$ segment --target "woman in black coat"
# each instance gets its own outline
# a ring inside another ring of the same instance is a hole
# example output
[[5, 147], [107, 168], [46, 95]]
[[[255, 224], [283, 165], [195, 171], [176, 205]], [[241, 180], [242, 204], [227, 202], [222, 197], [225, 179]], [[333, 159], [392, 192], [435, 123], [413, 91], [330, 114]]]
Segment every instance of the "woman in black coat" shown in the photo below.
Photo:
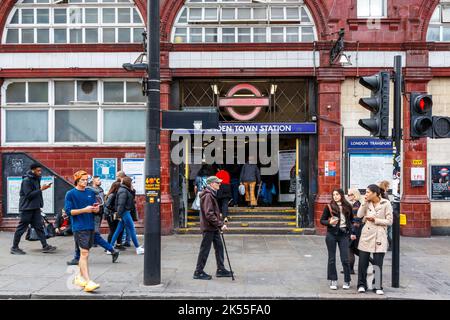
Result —
[[338, 276], [336, 268], [336, 246], [339, 245], [340, 257], [344, 272], [344, 282], [343, 289], [350, 289], [351, 276], [350, 275], [349, 250], [349, 237], [352, 226], [352, 206], [345, 198], [343, 189], [334, 189], [331, 202], [325, 207], [320, 221], [322, 225], [327, 226], [326, 242], [328, 253], [328, 259], [327, 278], [330, 282], [330, 289], [337, 290], [337, 284]]
[[117, 214], [120, 219], [120, 221], [114, 234], [111, 240], [111, 244], [113, 245], [124, 228], [130, 236], [133, 243], [136, 249], [137, 255], [144, 254], [144, 249], [139, 244], [136, 234], [134, 223], [131, 215], [131, 211], [135, 207], [134, 200], [134, 196], [132, 190], [132, 181], [130, 177], [126, 177], [122, 179], [122, 184], [117, 192], [115, 206]]

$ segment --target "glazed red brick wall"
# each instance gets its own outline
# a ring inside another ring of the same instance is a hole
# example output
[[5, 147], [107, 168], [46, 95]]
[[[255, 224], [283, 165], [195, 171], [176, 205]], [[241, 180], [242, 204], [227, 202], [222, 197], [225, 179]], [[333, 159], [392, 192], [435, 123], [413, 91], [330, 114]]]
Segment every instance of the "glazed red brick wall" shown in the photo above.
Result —
[[[320, 220], [324, 207], [330, 202], [332, 190], [341, 186], [341, 133], [340, 116], [341, 84], [344, 78], [340, 68], [319, 68], [318, 73], [318, 113], [319, 117], [318, 126], [318, 192], [315, 204], [315, 219], [316, 232], [324, 235], [326, 228], [320, 224]], [[325, 176], [325, 164], [327, 161], [336, 163], [336, 176]]]
[[[139, 147], [132, 147], [128, 148], [120, 147], [116, 148], [112, 147], [75, 147], [67, 148], [1, 148], [1, 152], [24, 152], [54, 171], [68, 181], [73, 183], [73, 173], [81, 169], [92, 172], [92, 158], [117, 158], [118, 162], [118, 168], [120, 171], [120, 158], [140, 158], [144, 157], [145, 148]], [[162, 206], [161, 210], [162, 230], [162, 234], [170, 234], [173, 228], [172, 223], [172, 213], [171, 206]], [[144, 206], [145, 196], [137, 196], [137, 207], [140, 219], [136, 226], [139, 232], [143, 232]], [[163, 181], [169, 181], [168, 171], [162, 171], [162, 177]], [[170, 192], [167, 182], [162, 191], [166, 193]], [[11, 225], [9, 222], [4, 228], [10, 229]], [[12, 225], [16, 224], [17, 220], [13, 218]]]

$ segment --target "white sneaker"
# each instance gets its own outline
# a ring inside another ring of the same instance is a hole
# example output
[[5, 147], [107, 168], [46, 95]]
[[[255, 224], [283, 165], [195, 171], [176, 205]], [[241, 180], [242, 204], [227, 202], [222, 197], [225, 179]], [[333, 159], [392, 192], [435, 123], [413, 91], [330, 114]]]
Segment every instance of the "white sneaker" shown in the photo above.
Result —
[[384, 291], [380, 289], [378, 289], [377, 291], [376, 289], [376, 294], [379, 295], [384, 295]]
[[360, 287], [359, 289], [358, 287], [358, 293], [365, 293], [366, 291], [364, 287]]
[[336, 290], [338, 289], [337, 285], [337, 281], [331, 281], [330, 285], [330, 289], [332, 290]]
[[143, 255], [144, 253], [144, 249], [141, 245], [140, 247], [136, 248], [136, 254], [139, 255]]
[[344, 290], [346, 290], [350, 289], [350, 282], [344, 282], [343, 287]]
[[107, 256], [108, 255], [112, 255], [112, 254], [110, 251], [106, 251]]

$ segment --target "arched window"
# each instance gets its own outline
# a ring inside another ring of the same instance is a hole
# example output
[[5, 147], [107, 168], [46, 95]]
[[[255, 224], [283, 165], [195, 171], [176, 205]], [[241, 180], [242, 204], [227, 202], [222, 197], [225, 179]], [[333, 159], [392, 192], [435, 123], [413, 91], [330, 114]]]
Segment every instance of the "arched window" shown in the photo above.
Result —
[[142, 43], [142, 33], [144, 29], [143, 21], [132, 0], [20, 0], [15, 6], [7, 20], [6, 29], [2, 43], [11, 44], [49, 44], [104, 43]]
[[450, 2], [445, 2], [447, 3], [442, 3], [437, 6], [433, 14], [428, 28], [427, 37], [427, 41], [432, 42], [450, 42]]
[[185, 6], [180, 10], [173, 28], [171, 42], [176, 43], [263, 43], [270, 42], [274, 43], [291, 42], [313, 42], [316, 38], [316, 32], [310, 12], [302, 0], [187, 0]]

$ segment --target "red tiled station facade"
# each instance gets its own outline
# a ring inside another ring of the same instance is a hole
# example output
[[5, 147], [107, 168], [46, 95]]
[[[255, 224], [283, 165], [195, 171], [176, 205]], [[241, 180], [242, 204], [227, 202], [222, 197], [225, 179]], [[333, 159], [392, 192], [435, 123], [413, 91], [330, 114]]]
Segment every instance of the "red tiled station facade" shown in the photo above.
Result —
[[[434, 44], [425, 42], [428, 23], [439, 0], [388, 0], [387, 19], [381, 19], [379, 29], [370, 28], [367, 19], [358, 19], [356, 15], [356, 0], [305, 0], [315, 22], [318, 38], [315, 48], [320, 54], [320, 68], [220, 68], [202, 69], [201, 73], [196, 69], [169, 69], [169, 51], [281, 51], [286, 50], [313, 51], [315, 46], [311, 43], [249, 44], [170, 44], [170, 33], [177, 14], [184, 4], [184, 0], [161, 0], [161, 108], [167, 111], [170, 107], [169, 98], [171, 81], [176, 78], [216, 78], [231, 77], [237, 79], [255, 77], [312, 77], [317, 80], [318, 122], [318, 189], [315, 205], [315, 225], [317, 233], [322, 234], [326, 231], [318, 222], [323, 209], [330, 200], [332, 190], [341, 184], [341, 143], [340, 106], [342, 82], [348, 77], [369, 75], [378, 72], [379, 68], [345, 68], [329, 65], [329, 53], [337, 31], [341, 28], [345, 29], [346, 50], [375, 51], [406, 51], [405, 85], [407, 91], [426, 91], [427, 83], [435, 76], [450, 76], [449, 68], [428, 68], [428, 52], [434, 50], [445, 51], [450, 50], [450, 44]], [[26, 152], [71, 182], [73, 172], [80, 168], [92, 170], [92, 158], [105, 157], [122, 158], [131, 153], [138, 157], [144, 156], [144, 148], [140, 147], [60, 147], [22, 148], [0, 147], [2, 153], [15, 151]], [[404, 154], [403, 195], [400, 210], [408, 216], [408, 225], [402, 227], [403, 235], [428, 237], [431, 233], [431, 213], [426, 187], [411, 188], [409, 180], [411, 163], [410, 159], [421, 160], [426, 164], [427, 156], [427, 142], [425, 138], [415, 141], [405, 140], [403, 147]], [[134, 75], [120, 69], [61, 69], [34, 70], [14, 69], [0, 69], [0, 85], [6, 78], [73, 77], [129, 77]], [[58, 52], [62, 51], [81, 52], [140, 52], [141, 45], [105, 44], [59, 45], [0, 45], [0, 52]], [[169, 132], [161, 132], [161, 163], [162, 193], [161, 214], [163, 234], [170, 234], [174, 230], [172, 206], [173, 201], [170, 195], [170, 151]], [[4, 30], [6, 19], [16, 0], [3, 0], [0, 9], [0, 38]], [[6, 218], [0, 213], [0, 227], [5, 230], [13, 229], [18, 220]], [[336, 176], [331, 177], [325, 176], [325, 161], [336, 162]], [[408, 102], [404, 102], [404, 137], [408, 137], [409, 131]], [[146, 21], [146, 0], [135, 0], [136, 5]], [[143, 228], [143, 197], [138, 197], [138, 207], [141, 217], [138, 228]], [[135, 77], [143, 76], [136, 72]]]

